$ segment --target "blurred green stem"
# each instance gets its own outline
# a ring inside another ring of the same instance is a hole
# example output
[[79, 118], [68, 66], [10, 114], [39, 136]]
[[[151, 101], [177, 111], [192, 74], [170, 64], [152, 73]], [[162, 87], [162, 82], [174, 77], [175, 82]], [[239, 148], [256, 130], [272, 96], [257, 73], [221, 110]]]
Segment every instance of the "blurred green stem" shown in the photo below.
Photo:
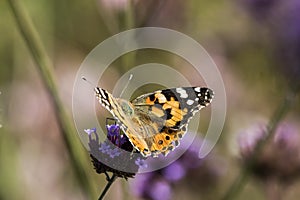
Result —
[[[133, 51], [125, 55], [123, 55], [121, 59], [122, 59], [120, 70], [120, 73], [125, 73], [135, 65], [137, 51]], [[134, 7], [133, 2], [132, 0], [128, 0], [127, 3], [125, 13], [125, 29], [128, 30], [129, 30], [135, 27], [134, 12]], [[133, 40], [134, 42], [134, 39]]]
[[266, 133], [266, 137], [264, 140], [260, 140], [256, 146], [253, 155], [247, 165], [242, 168], [240, 173], [227, 192], [222, 199], [223, 200], [232, 200], [236, 197], [246, 184], [251, 173], [251, 169], [253, 165], [256, 161], [262, 150], [264, 146], [270, 139], [274, 134], [277, 127], [286, 114], [290, 109], [294, 103], [295, 102], [296, 92], [294, 92], [290, 94], [286, 96], [286, 97], [275, 112], [268, 124]]
[[22, 4], [22, 1], [18, 0], [8, 0], [8, 2], [16, 21], [19, 29], [35, 62], [42, 79], [45, 85], [50, 98], [55, 108], [55, 112], [57, 120], [63, 136], [64, 141], [71, 159], [71, 164], [74, 168], [78, 181], [83, 189], [90, 197], [90, 198], [95, 197], [95, 193], [92, 187], [91, 182], [85, 170], [84, 170], [89, 162], [86, 155], [83, 153], [85, 152], [77, 136], [77, 133], [64, 107], [60, 98], [59, 99], [58, 91], [52, 70], [53, 70], [53, 65], [50, 60], [47, 54], [39, 36], [30, 18]]
[[128, 0], [127, 3], [125, 14], [126, 19], [125, 22], [125, 26], [127, 30], [128, 28], [128, 30], [133, 28], [135, 23], [134, 16], [134, 9], [133, 2], [132, 0]]

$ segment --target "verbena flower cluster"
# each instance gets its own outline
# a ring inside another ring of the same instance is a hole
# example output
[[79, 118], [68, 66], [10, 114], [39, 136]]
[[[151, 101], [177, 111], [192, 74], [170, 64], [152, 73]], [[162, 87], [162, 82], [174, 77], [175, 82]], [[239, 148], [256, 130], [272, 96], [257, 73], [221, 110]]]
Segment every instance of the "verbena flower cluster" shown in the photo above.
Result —
[[144, 160], [139, 153], [133, 153], [134, 149], [132, 145], [126, 136], [127, 135], [121, 134], [120, 125], [114, 124], [112, 125], [106, 125], [107, 131], [107, 138], [104, 142], [100, 142], [98, 135], [96, 132], [96, 128], [88, 129], [85, 130], [89, 137], [90, 156], [91, 156], [96, 172], [100, 174], [110, 172], [114, 173], [116, 176], [127, 179], [128, 178], [133, 178], [136, 172], [138, 172], [139, 167], [145, 164]]
[[[287, 123], [280, 124], [275, 133], [273, 138], [265, 145], [262, 152], [253, 166], [252, 170], [255, 175], [260, 178], [264, 180], [271, 178], [275, 178], [283, 182], [289, 182], [293, 180], [300, 175], [300, 136], [297, 130], [294, 125]], [[262, 124], [258, 124], [241, 133], [239, 139], [239, 146], [242, 160], [244, 164], [247, 164], [251, 159], [255, 147], [259, 141], [265, 138], [266, 130], [266, 126]]]

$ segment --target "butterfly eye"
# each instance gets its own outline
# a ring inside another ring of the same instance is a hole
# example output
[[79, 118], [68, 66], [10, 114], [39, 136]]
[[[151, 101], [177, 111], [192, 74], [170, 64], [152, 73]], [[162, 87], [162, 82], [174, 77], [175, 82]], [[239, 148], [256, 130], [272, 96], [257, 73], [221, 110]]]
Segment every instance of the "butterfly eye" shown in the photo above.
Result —
[[124, 113], [129, 116], [132, 116], [134, 114], [134, 110], [133, 109], [128, 103], [128, 102], [121, 100], [120, 101], [121, 108]]

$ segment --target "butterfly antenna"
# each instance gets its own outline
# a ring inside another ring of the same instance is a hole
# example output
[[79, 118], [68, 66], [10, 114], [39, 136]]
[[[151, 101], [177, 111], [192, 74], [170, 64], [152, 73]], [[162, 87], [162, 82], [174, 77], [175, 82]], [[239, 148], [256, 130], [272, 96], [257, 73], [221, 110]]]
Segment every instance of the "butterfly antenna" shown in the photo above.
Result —
[[133, 77], [133, 73], [132, 75], [131, 73], [127, 82], [120, 95], [120, 98], [122, 96], [124, 92], [127, 88], [130, 82]]
[[85, 76], [82, 76], [81, 79], [87, 82], [88, 84], [89, 82], [89, 85], [93, 88], [95, 88], [95, 84], [94, 84], [87, 79], [86, 78]]

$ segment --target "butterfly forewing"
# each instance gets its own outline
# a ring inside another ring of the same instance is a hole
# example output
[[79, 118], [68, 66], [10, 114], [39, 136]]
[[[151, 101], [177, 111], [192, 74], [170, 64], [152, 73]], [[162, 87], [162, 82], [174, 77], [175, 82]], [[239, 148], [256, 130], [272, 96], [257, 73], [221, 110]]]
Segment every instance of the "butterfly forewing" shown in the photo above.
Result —
[[210, 104], [214, 94], [212, 90], [204, 87], [183, 87], [181, 88], [174, 88], [156, 91], [155, 92], [142, 95], [132, 101], [131, 103], [125, 100], [116, 98], [106, 91], [100, 88], [95, 88], [96, 95], [102, 105], [111, 112], [121, 125], [121, 127], [135, 148], [141, 152], [145, 156], [156, 156], [161, 153], [166, 155], [177, 146], [179, 145], [179, 141], [185, 134], [189, 120], [202, 108]]
[[176, 88], [161, 90], [155, 92], [142, 95], [133, 100], [132, 103], [134, 106], [136, 114], [143, 113], [148, 113], [155, 121], [164, 122], [163, 126], [169, 127], [175, 129], [179, 129], [185, 125], [194, 114], [200, 110], [200, 109], [209, 105], [214, 95], [212, 90], [207, 88], [202, 87], [185, 87], [181, 88]]
[[135, 115], [140, 116], [141, 120], [146, 112], [150, 119], [146, 124], [150, 124], [155, 122], [159, 129], [154, 132], [149, 131], [148, 137], [145, 139], [149, 145], [151, 151], [155, 155], [162, 153], [166, 154], [177, 146], [179, 145], [179, 140], [183, 137], [186, 132], [188, 122], [194, 115], [197, 112], [202, 108], [210, 104], [213, 97], [213, 91], [207, 88], [193, 87], [185, 87], [181, 88], [174, 88], [162, 90], [140, 96], [132, 101], [135, 111]]

